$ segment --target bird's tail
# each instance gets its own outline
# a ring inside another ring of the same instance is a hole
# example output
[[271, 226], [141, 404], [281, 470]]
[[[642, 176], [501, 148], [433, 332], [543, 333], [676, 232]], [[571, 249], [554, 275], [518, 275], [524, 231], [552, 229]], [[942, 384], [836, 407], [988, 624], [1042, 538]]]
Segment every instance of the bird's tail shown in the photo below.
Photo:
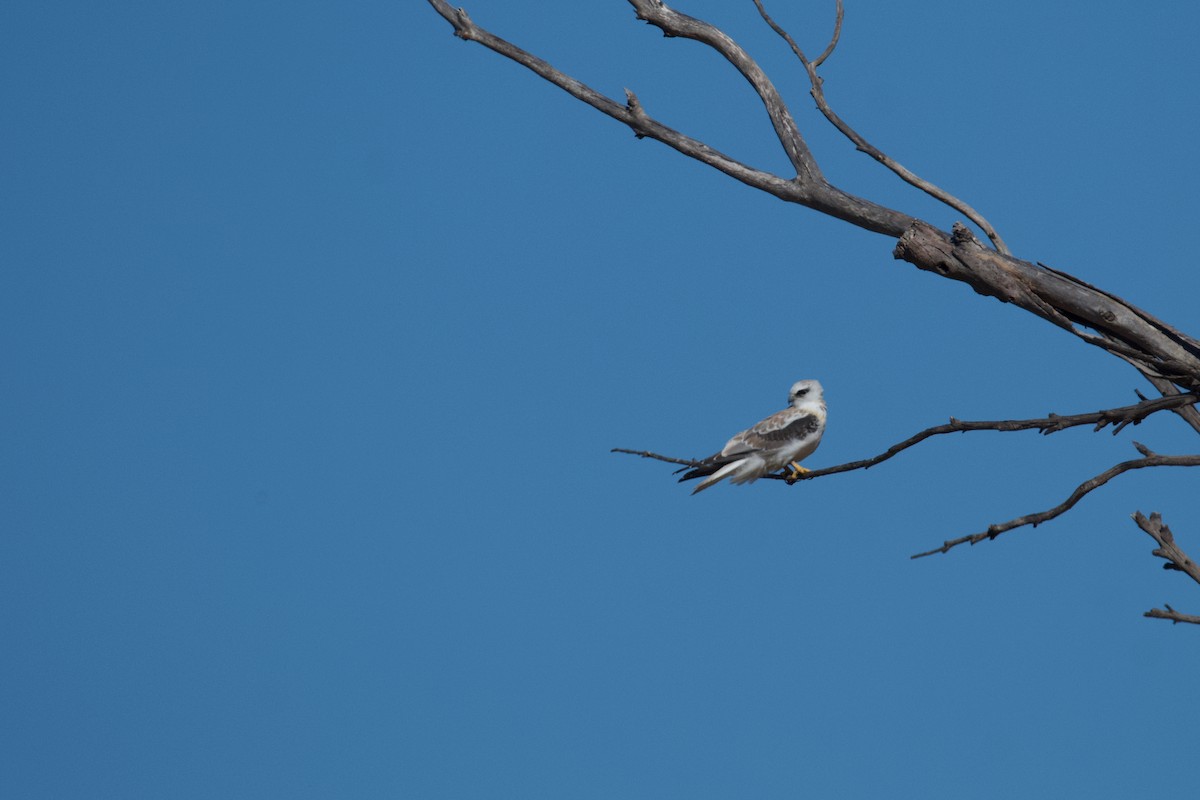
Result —
[[[726, 477], [744, 463], [744, 459], [731, 462], [721, 467], [714, 472], [696, 487], [692, 493], [693, 495], [717, 483]], [[680, 480], [685, 480], [689, 477], [699, 477], [699, 475], [693, 475], [690, 473]]]
[[687, 471], [684, 475], [677, 480], [683, 482], [712, 475], [732, 460], [717, 454], [676, 470], [673, 474], [677, 474]]

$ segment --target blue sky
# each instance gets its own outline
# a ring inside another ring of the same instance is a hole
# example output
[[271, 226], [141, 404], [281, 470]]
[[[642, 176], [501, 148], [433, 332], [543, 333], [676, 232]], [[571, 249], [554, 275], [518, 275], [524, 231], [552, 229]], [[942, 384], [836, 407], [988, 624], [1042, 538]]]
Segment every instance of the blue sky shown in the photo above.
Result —
[[[1191, 553], [1200, 552], [1194, 475], [1185, 470], [1126, 474], [1059, 520], [940, 558], [909, 562], [908, 554], [1061, 501], [1080, 481], [1132, 455], [1134, 438], [1163, 453], [1196, 452], [1193, 433], [1166, 415], [1121, 433], [973, 434], [933, 440], [875, 469], [795, 485], [722, 486], [693, 498], [664, 465], [608, 453], [613, 446], [699, 457], [782, 404], [792, 381], [813, 376], [825, 384], [830, 427], [810, 467], [863, 458], [946, 418], [1030, 417], [1128, 404], [1144, 383], [1131, 369], [1030, 316], [891, 259], [892, 241], [764, 196], [630, 132], [497, 55], [459, 40], [425, 2], [9, 4], [0, 13], [0, 214], [3, 454], [0, 502], [0, 796], [29, 798], [160, 797], [566, 798], [1182, 796], [1195, 753], [1197, 632], [1140, 617], [1162, 602], [1200, 613], [1197, 588], [1161, 570], [1129, 514], [1159, 510]], [[824, 69], [828, 99], [875, 144], [984, 212], [1018, 255], [1071, 271], [1197, 335], [1194, 243], [1199, 7], [1098, 8], [1089, 3], [851, 2], [841, 47]], [[752, 165], [783, 172], [787, 164], [750, 89], [716, 54], [637, 23], [628, 4], [479, 0], [472, 18], [613, 97], [634, 88], [650, 114]], [[843, 188], [948, 227], [956, 218], [862, 157], [815, 115], [799, 70], [747, 3], [695, 0], [677, 8], [725, 26], [778, 80], [826, 173]], [[815, 2], [772, 10], [812, 52], [824, 45], [833, 11]]]

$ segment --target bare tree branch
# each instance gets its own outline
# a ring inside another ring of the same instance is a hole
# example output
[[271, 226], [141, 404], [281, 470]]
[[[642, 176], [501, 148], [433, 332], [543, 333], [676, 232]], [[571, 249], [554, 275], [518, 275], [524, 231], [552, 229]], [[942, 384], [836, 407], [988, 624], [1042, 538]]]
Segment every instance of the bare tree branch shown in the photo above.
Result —
[[[1055, 269], [1039, 261], [1037, 265], [1057, 275], [1065, 280], [1078, 284], [1093, 292], [1106, 297], [1123, 307], [1192, 354], [1200, 353], [1200, 342], [1154, 316], [1114, 295], [1069, 274]], [[1110, 333], [1101, 330], [1101, 335], [1112, 347], [1100, 344], [1113, 354], [1129, 363], [1136, 369], [1163, 395], [1178, 395], [1180, 391], [1171, 380], [1148, 367], [1136, 353], [1131, 356], [1117, 346], [1121, 343]], [[1174, 411], [1200, 434], [1200, 412], [1192, 405], [1177, 407]]]
[[1171, 466], [1191, 467], [1200, 465], [1200, 455], [1165, 456], [1154, 454], [1142, 445], [1135, 442], [1135, 446], [1144, 454], [1143, 458], [1120, 463], [1086, 481], [1075, 489], [1065, 501], [1050, 509], [1022, 516], [1006, 522], [992, 525], [983, 532], [946, 541], [940, 547], [913, 555], [913, 559], [946, 552], [962, 544], [976, 544], [982, 541], [993, 539], [1005, 532], [1024, 526], [1036, 526], [1061, 515], [1072, 508], [1085, 496], [1117, 476], [1128, 471], [1150, 467]]
[[1167, 561], [1163, 568], [1182, 572], [1200, 584], [1200, 565], [1188, 557], [1176, 543], [1173, 533], [1163, 522], [1160, 514], [1154, 511], [1148, 518], [1138, 511], [1132, 517], [1137, 525], [1145, 532], [1154, 539], [1158, 546], [1151, 554]]
[[[1181, 572], [1191, 577], [1193, 581], [1200, 583], [1200, 566], [1183, 552], [1176, 542], [1174, 535], [1163, 522], [1160, 514], [1154, 511], [1148, 518], [1139, 511], [1132, 517], [1137, 525], [1153, 539], [1158, 546], [1151, 554], [1164, 560], [1163, 568]], [[1200, 624], [1200, 616], [1186, 614], [1176, 611], [1170, 604], [1165, 604], [1163, 609], [1155, 609], [1145, 612], [1144, 617], [1168, 619], [1175, 623]]]
[[[1131, 357], [1121, 350], [1110, 348], [1106, 345], [1100, 345], [1109, 348], [1109, 352], [1127, 362], [1141, 373], [1145, 379], [1149, 382], [1164, 396], [1173, 396], [1181, 394], [1180, 390], [1168, 379], [1147, 368], [1141, 360], [1136, 357]], [[1171, 409], [1197, 432], [1200, 433], [1200, 414], [1192, 404]], [[1107, 334], [1100, 334], [1111, 345], [1121, 344]]]
[[463, 8], [453, 9], [445, 0], [429, 0], [432, 6], [454, 26], [455, 35], [467, 41], [474, 41], [526, 67], [583, 102], [630, 127], [637, 136], [655, 139], [744, 183], [785, 199], [794, 194], [791, 182], [745, 165], [694, 139], [665, 126], [648, 116], [632, 92], [627, 90], [628, 103], [623, 105], [556, 69], [541, 59], [475, 25]]
[[976, 421], [964, 421], [953, 418], [948, 423], [928, 428], [892, 446], [882, 453], [871, 458], [806, 472], [795, 480], [807, 480], [827, 475], [872, 467], [931, 437], [951, 433], [985, 430], [1008, 431], [1037, 430], [1045, 436], [1067, 428], [1085, 425], [1094, 425], [1094, 432], [1113, 424], [1113, 436], [1130, 424], [1136, 425], [1153, 413], [1200, 402], [1200, 395], [1188, 394], [1149, 400], [1130, 406], [1065, 416], [1052, 413], [1046, 417], [1020, 420]]
[[[1037, 430], [1045, 436], [1068, 428], [1092, 424], [1096, 432], [1112, 424], [1114, 436], [1130, 424], [1137, 425], [1154, 413], [1189, 406], [1200, 402], [1200, 394], [1178, 394], [1172, 396], [1146, 400], [1134, 405], [1072, 415], [1050, 414], [1046, 417], [1018, 420], [978, 421], [965, 421], [952, 418], [949, 423], [930, 427], [892, 446], [878, 456], [820, 469], [811, 470], [794, 479], [779, 474], [763, 476], [791, 483], [854, 470], [870, 468], [931, 437], [951, 433], [986, 430], [1006, 432], [1029, 430]], [[667, 456], [644, 450], [613, 448], [611, 452], [627, 454], [688, 466], [700, 466], [700, 461]]]
[[[1177, 396], [1181, 394], [1180, 390], [1168, 380], [1160, 376], [1152, 374], [1140, 368], [1137, 364], [1133, 363], [1150, 383], [1164, 396]], [[1200, 414], [1192, 404], [1171, 409], [1178, 415], [1198, 433], [1200, 433]]]
[[923, 179], [871, 144], [833, 111], [826, 98], [823, 89], [823, 80], [815, 70], [834, 48], [840, 33], [843, 16], [842, 0], [837, 0], [837, 22], [834, 38], [825, 52], [816, 60], [810, 61], [787, 31], [768, 14], [761, 0], [752, 0], [764, 20], [779, 36], [785, 40], [806, 71], [811, 85], [811, 93], [819, 109], [831, 124], [855, 145], [858, 150], [869, 155], [906, 182], [963, 214], [980, 228], [992, 242], [997, 251], [1007, 255], [1010, 251], [992, 225], [970, 205], [930, 182]]
[[748, 81], [762, 100], [777, 135], [796, 171], [798, 181], [808, 183], [825, 183], [824, 177], [802, 136], [790, 111], [773, 83], [755, 61], [732, 38], [711, 24], [672, 9], [660, 0], [628, 0], [635, 9], [638, 18], [660, 28], [667, 36], [691, 39], [710, 46], [728, 60]]
[[844, 17], [844, 7], [843, 0], [836, 0], [836, 15], [834, 31], [830, 42], [825, 49], [813, 62], [813, 67], [819, 67], [834, 51], [840, 39]]
[[1037, 265], [1069, 281], [1084, 287], [1089, 290], [1105, 296], [1125, 307], [1130, 312], [1139, 317], [1167, 335], [1182, 346], [1194, 353], [1200, 353], [1200, 341], [1186, 334], [1138, 307], [1133, 305], [1111, 293], [1082, 280], [1077, 277], [1053, 268], [1039, 261]]
[[1170, 605], [1164, 604], [1164, 609], [1152, 609], [1144, 613], [1143, 616], [1149, 618], [1154, 618], [1171, 620], [1173, 624], [1184, 623], [1188, 623], [1200, 625], [1200, 616], [1185, 614], [1175, 611]]
[[629, 126], [639, 138], [651, 138], [719, 170], [741, 182], [789, 202], [799, 204], [881, 234], [898, 237], [916, 220], [911, 216], [849, 194], [829, 184], [820, 173], [790, 115], [773, 86], [753, 61], [728, 37], [711, 26], [675, 12], [655, 0], [629, 0], [638, 12], [638, 17], [659, 26], [666, 35], [694, 39], [713, 46], [742, 72], [760, 95], [793, 165], [800, 164], [796, 177], [791, 180], [748, 166], [651, 118], [627, 89], [630, 105], [621, 104], [551, 66], [550, 64], [476, 25], [464, 9], [452, 7], [446, 0], [427, 0], [435, 10], [453, 26], [456, 37], [474, 41], [522, 65], [601, 112]]
[[[1121, 299], [1062, 272], [1039, 266], [985, 248], [966, 228], [956, 223], [951, 236], [919, 221], [900, 238], [893, 255], [927, 271], [969, 284], [976, 292], [1021, 307], [1084, 340], [1126, 360], [1143, 370], [1189, 390], [1200, 388], [1200, 343]], [[1079, 324], [1100, 332], [1097, 336], [1077, 329]]]

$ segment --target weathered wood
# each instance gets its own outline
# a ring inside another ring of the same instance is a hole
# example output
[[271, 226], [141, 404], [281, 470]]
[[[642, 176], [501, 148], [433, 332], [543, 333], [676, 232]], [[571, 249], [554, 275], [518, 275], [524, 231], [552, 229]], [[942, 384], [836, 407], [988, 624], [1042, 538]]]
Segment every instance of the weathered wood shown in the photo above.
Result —
[[[1189, 391], [1200, 388], [1200, 348], [1195, 341], [1116, 296], [1060, 272], [987, 249], [964, 227], [956, 225], [951, 236], [919, 220], [904, 233], [894, 251], [894, 257], [936, 274], [968, 284], [979, 293], [1025, 309], [1079, 336], [1089, 343], [1134, 362], [1138, 366]], [[1081, 324], [1103, 335], [1094, 335], [1078, 329]]]

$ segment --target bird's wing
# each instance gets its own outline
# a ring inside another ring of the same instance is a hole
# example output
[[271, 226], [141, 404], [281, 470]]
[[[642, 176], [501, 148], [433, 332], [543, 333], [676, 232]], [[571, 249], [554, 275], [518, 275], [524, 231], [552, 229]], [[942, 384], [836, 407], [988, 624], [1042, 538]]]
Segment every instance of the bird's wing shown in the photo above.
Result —
[[693, 468], [680, 478], [680, 482], [713, 474], [723, 466], [753, 453], [780, 448], [789, 442], [797, 440], [816, 432], [820, 426], [820, 418], [808, 411], [795, 408], [788, 408], [769, 416], [752, 427], [733, 436], [720, 452], [702, 460], [701, 464]]
[[[747, 452], [777, 449], [786, 443], [796, 441], [815, 433], [820, 429], [821, 423], [820, 417], [806, 409], [790, 408], [779, 412], [763, 420], [739, 435], [743, 448], [739, 452]], [[736, 443], [732, 440], [726, 445], [727, 449]], [[732, 455], [723, 449], [722, 453]]]

